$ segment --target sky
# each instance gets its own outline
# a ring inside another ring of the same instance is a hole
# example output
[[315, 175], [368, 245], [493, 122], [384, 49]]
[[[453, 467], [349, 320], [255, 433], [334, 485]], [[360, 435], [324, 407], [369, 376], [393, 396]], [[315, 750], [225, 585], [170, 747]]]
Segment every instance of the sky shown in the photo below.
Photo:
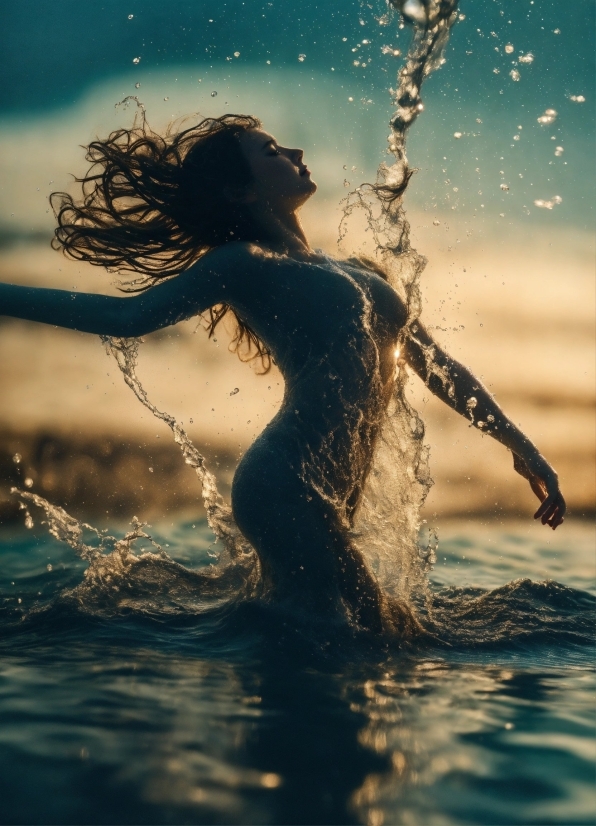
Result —
[[[0, 167], [4, 182], [0, 190], [0, 232], [40, 229], [44, 219], [35, 192], [47, 193], [47, 180], [58, 180], [68, 167], [81, 170], [79, 144], [112, 127], [130, 122], [133, 113], [120, 111], [120, 122], [114, 121], [113, 104], [134, 93], [146, 104], [150, 122], [158, 124], [191, 112], [211, 114], [253, 107], [287, 140], [300, 141], [319, 167], [324, 197], [342, 197], [342, 187], [371, 179], [385, 152], [391, 88], [411, 34], [381, 0], [304, 1], [194, 0], [104, 0], [100, 5], [70, 0], [5, 0], [3, 46], [0, 52]], [[593, 225], [594, 159], [594, 3], [589, 0], [563, 5], [547, 0], [462, 2], [443, 68], [428, 80], [422, 94], [426, 110], [410, 133], [409, 161], [420, 170], [408, 197], [420, 209], [462, 211], [494, 221], [546, 227], [565, 224], [589, 231]], [[551, 123], [538, 123], [548, 109], [557, 113]], [[534, 205], [536, 201], [554, 205], [552, 209]]]

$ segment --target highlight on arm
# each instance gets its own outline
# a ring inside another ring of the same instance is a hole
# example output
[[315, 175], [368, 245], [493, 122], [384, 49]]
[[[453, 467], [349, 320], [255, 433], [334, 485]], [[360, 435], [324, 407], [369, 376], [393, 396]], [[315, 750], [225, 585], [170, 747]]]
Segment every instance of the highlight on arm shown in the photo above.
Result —
[[[130, 129], [118, 129], [104, 139], [95, 139], [86, 149], [86, 159], [92, 164], [83, 178], [74, 178], [83, 188], [79, 200], [64, 192], [53, 192], [49, 198], [58, 224], [51, 245], [71, 258], [134, 276], [117, 285], [126, 293], [142, 292], [163, 280], [177, 275], [215, 248], [234, 241], [258, 242], [259, 229], [244, 204], [226, 199], [226, 189], [246, 186], [252, 181], [250, 169], [239, 144], [239, 137], [244, 131], [261, 127], [259, 120], [251, 116], [230, 114], [215, 118], [206, 118], [190, 128], [159, 135], [150, 128], [143, 114], [137, 117]], [[228, 305], [220, 304], [209, 310], [208, 333], [211, 338], [218, 323], [228, 314], [235, 317], [236, 332], [230, 346], [245, 362], [260, 357], [264, 373], [270, 369], [271, 357], [268, 348]]]

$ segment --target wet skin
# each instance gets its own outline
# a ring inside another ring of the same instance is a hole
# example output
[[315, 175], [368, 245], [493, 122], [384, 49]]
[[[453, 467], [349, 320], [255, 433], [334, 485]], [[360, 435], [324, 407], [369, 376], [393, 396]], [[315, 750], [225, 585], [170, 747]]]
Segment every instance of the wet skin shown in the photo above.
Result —
[[[316, 188], [304, 163], [301, 150], [281, 148], [268, 133], [253, 129], [241, 138], [242, 148], [253, 170], [254, 182], [242, 193], [230, 193], [250, 206], [267, 240], [257, 244], [231, 243], [210, 252], [183, 273], [133, 298], [118, 298], [0, 284], [0, 313], [90, 332], [119, 337], [140, 336], [202, 312], [222, 302], [231, 305], [268, 346], [285, 379], [285, 395], [280, 411], [243, 457], [232, 486], [232, 507], [239, 527], [259, 553], [269, 596], [293, 609], [340, 619], [347, 613], [363, 627], [376, 631], [408, 621], [388, 605], [348, 534], [371, 461], [378, 426], [389, 399], [395, 370], [395, 349], [407, 315], [397, 293], [377, 274], [357, 264], [334, 260], [309, 248], [296, 212]], [[466, 368], [448, 357], [418, 321], [413, 336], [406, 337], [401, 356], [439, 398], [468, 419], [467, 399], [476, 397], [475, 421], [491, 422], [489, 433], [513, 452], [516, 470], [527, 478], [542, 504], [535, 516], [554, 528], [563, 520], [565, 506], [554, 471], [527, 437], [505, 416], [487, 390]], [[435, 363], [449, 375], [451, 390], [429, 370], [425, 354], [431, 346]]]

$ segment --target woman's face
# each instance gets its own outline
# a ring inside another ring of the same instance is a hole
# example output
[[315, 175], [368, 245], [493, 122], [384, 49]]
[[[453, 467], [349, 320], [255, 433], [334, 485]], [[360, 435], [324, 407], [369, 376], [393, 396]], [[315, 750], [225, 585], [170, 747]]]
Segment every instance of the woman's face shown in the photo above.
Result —
[[303, 151], [299, 149], [290, 149], [279, 145], [273, 136], [259, 128], [244, 132], [240, 137], [240, 145], [252, 171], [253, 179], [246, 192], [247, 202], [260, 205], [276, 212], [293, 212], [305, 202], [316, 190], [317, 186], [311, 179], [309, 170], [303, 162]]

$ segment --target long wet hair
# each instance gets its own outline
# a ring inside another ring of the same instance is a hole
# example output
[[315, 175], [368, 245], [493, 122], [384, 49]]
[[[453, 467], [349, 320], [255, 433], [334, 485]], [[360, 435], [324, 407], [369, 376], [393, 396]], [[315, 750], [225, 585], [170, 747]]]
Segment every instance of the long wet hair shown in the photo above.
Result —
[[[58, 225], [51, 245], [70, 257], [121, 273], [135, 273], [136, 277], [118, 283], [124, 292], [140, 292], [167, 278], [177, 275], [216, 247], [234, 241], [259, 242], [259, 229], [248, 208], [233, 195], [240, 195], [252, 181], [251, 170], [238, 141], [243, 132], [262, 126], [256, 117], [230, 114], [201, 120], [197, 125], [161, 136], [150, 129], [143, 114], [136, 118], [132, 128], [115, 130], [104, 140], [97, 139], [86, 147], [86, 159], [92, 164], [85, 176], [74, 180], [82, 185], [82, 197], [76, 201], [69, 193], [55, 192], [49, 197]], [[232, 316], [237, 324], [230, 348], [244, 361], [260, 358], [263, 372], [270, 370], [271, 354], [265, 344], [229, 305], [223, 303], [209, 309], [208, 333], [211, 338], [218, 323], [226, 316]]]

